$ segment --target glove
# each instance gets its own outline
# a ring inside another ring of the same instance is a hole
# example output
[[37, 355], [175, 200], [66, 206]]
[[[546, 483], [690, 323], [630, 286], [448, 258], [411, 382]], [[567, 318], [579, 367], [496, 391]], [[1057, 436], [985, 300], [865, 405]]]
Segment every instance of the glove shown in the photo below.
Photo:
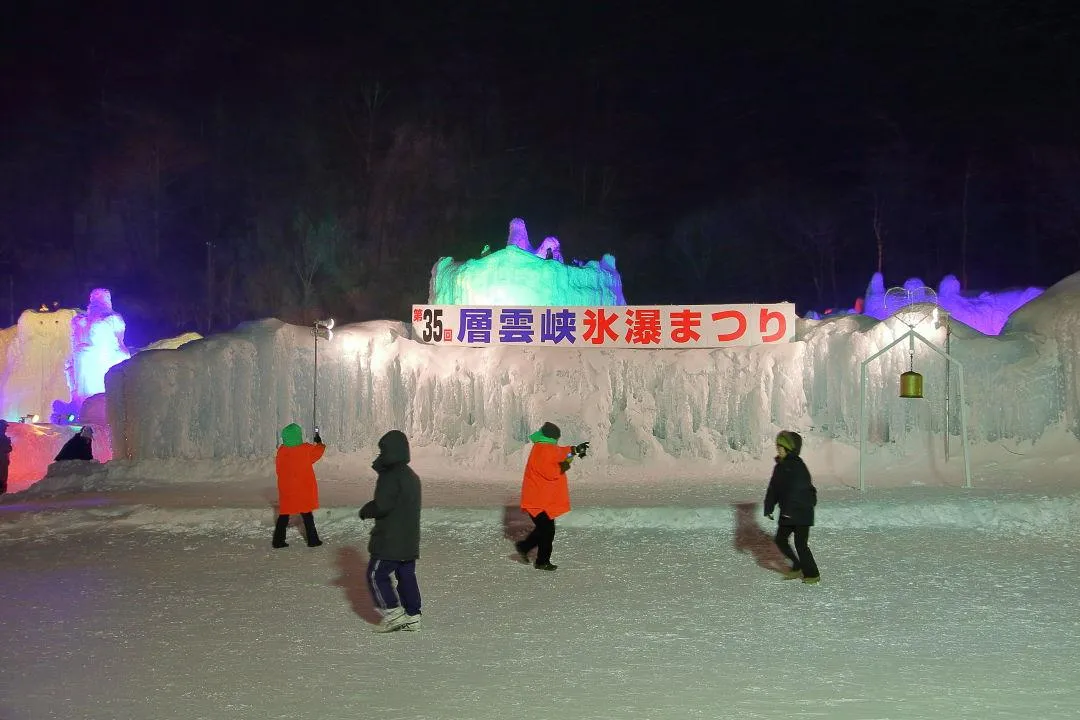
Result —
[[567, 459], [559, 462], [559, 468], [562, 473], [566, 473], [570, 469], [571, 465], [571, 461]]
[[589, 446], [589, 442], [583, 442], [574, 447], [574, 450], [578, 457], [582, 458], [586, 457]]
[[314, 435], [313, 439], [316, 444], [323, 444], [323, 441], [318, 431], [316, 431]]

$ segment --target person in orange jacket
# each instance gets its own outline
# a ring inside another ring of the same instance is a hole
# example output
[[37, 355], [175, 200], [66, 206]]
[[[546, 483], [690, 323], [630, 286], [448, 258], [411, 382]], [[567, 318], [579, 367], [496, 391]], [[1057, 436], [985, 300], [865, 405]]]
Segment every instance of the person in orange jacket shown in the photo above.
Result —
[[303, 520], [308, 547], [316, 547], [322, 544], [314, 524], [313, 511], [319, 508], [318, 488], [313, 466], [324, 454], [325, 447], [317, 430], [314, 435], [314, 443], [303, 443], [303, 432], [299, 425], [292, 422], [281, 431], [282, 445], [278, 448], [275, 461], [279, 499], [279, 511], [272, 539], [272, 548], [288, 547], [285, 537], [290, 515], [300, 514]]
[[554, 423], [545, 422], [541, 428], [528, 438], [534, 443], [524, 470], [520, 508], [533, 519], [534, 528], [525, 539], [515, 544], [520, 561], [526, 565], [529, 561], [529, 553], [535, 548], [537, 552], [534, 568], [553, 571], [558, 567], [550, 562], [555, 532], [555, 519], [571, 509], [566, 473], [574, 456], [585, 457], [589, 443], [585, 442], [575, 446], [562, 446], [557, 444], [562, 432]]

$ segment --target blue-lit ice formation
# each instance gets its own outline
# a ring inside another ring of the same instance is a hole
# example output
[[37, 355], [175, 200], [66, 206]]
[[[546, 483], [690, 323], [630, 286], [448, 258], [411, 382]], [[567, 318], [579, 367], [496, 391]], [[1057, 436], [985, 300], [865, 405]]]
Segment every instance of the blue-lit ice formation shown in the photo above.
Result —
[[71, 322], [71, 342], [72, 352], [69, 373], [69, 384], [72, 395], [72, 404], [78, 408], [87, 397], [105, 392], [104, 378], [107, 371], [113, 366], [130, 358], [131, 354], [124, 345], [125, 320], [113, 310], [110, 290], [99, 288], [91, 292], [87, 311], [77, 313]]
[[433, 268], [429, 289], [428, 304], [492, 306], [547, 306], [626, 305], [620, 276], [616, 268], [614, 255], [606, 254], [598, 261], [564, 265], [558, 239], [549, 236], [536, 250], [531, 247], [523, 219], [515, 218], [511, 223], [506, 247], [478, 258], [456, 262], [450, 257], [441, 258]]

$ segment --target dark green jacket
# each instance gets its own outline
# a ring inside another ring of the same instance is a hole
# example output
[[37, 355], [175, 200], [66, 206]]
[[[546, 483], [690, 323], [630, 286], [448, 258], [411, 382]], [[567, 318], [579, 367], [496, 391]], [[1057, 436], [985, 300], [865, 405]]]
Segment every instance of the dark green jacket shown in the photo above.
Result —
[[371, 558], [402, 561], [419, 559], [421, 496], [421, 485], [419, 477], [409, 466], [410, 452], [408, 441], [404, 433], [394, 430], [385, 434], [378, 442], [380, 453], [371, 466], [378, 475], [374, 497], [360, 509], [360, 517], [375, 520], [368, 547]]

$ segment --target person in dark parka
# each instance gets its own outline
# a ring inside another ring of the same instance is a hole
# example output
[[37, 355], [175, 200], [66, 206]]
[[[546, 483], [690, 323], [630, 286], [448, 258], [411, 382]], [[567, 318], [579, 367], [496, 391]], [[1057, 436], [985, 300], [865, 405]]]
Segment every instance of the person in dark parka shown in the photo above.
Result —
[[7, 489], [10, 461], [10, 457], [13, 447], [10, 439], [6, 434], [8, 425], [7, 421], [0, 419], [0, 494], [6, 493]]
[[[780, 513], [775, 541], [776, 545], [792, 563], [792, 569], [785, 574], [787, 578], [793, 579], [801, 576], [804, 583], [817, 583], [820, 579], [818, 567], [808, 545], [809, 528], [814, 524], [814, 512], [817, 496], [810, 473], [800, 456], [802, 438], [797, 432], [783, 431], [776, 438], [777, 457], [764, 502], [764, 515], [772, 520], [774, 510], [778, 505]], [[788, 541], [794, 534], [794, 552]]]
[[[416, 575], [416, 561], [419, 557], [421, 500], [421, 482], [409, 465], [410, 451], [407, 437], [400, 431], [394, 430], [385, 434], [378, 442], [380, 453], [371, 466], [378, 475], [373, 499], [358, 511], [361, 518], [375, 520], [368, 547], [370, 558], [367, 570], [367, 578], [371, 595], [384, 617], [375, 631], [384, 632], [403, 629], [418, 630], [421, 618], [421, 597]], [[391, 577], [397, 580], [396, 592]]]
[[94, 459], [92, 450], [93, 430], [90, 426], [83, 426], [80, 431], [66, 442], [58, 454], [53, 461], [84, 460], [90, 461]]

